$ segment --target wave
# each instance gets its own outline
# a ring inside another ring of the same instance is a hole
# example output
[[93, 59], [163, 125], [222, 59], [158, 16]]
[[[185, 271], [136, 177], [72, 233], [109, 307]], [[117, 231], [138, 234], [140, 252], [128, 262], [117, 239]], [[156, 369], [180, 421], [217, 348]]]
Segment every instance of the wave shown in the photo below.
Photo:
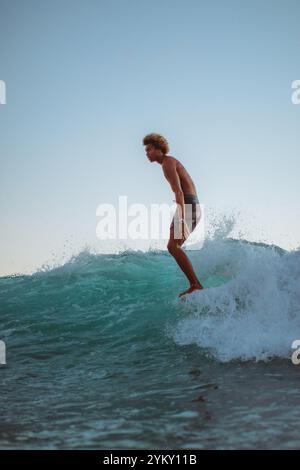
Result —
[[[244, 240], [227, 240], [216, 240], [207, 244], [199, 257], [199, 267], [203, 273], [204, 278], [211, 288], [196, 292], [185, 298], [182, 307], [185, 317], [173, 328], [173, 337], [178, 345], [196, 344], [216, 359], [222, 362], [234, 360], [266, 360], [276, 357], [287, 358], [292, 354], [291, 346], [293, 341], [300, 338], [300, 249], [288, 252], [278, 247], [261, 243], [251, 243]], [[213, 280], [220, 277], [228, 282], [213, 286]]]
[[300, 339], [300, 249], [286, 251], [276, 246], [230, 238], [219, 231], [205, 240], [201, 250], [190, 250], [189, 255], [205, 288], [179, 300], [177, 294], [187, 286], [185, 278], [173, 259], [166, 251], [150, 250], [146, 252], [129, 250], [116, 254], [93, 254], [86, 250], [73, 257], [65, 264], [51, 269], [41, 269], [30, 275], [7, 276], [0, 279], [0, 302], [2, 313], [2, 339], [8, 338], [17, 349], [26, 342], [35, 344], [35, 354], [43, 343], [44, 350], [56, 344], [56, 354], [73, 345], [76, 338], [83, 342], [87, 351], [101, 340], [102, 354], [112, 346], [125, 349], [139, 342], [171, 339], [177, 347], [196, 344], [204, 355], [220, 362], [253, 360], [264, 361], [277, 357], [288, 358], [291, 354], [291, 344], [296, 339]]

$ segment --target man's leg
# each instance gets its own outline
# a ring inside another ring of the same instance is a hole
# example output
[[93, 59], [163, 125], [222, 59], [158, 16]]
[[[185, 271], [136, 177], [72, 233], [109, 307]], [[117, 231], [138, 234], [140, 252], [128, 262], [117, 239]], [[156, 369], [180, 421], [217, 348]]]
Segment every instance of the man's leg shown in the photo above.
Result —
[[174, 226], [171, 226], [170, 231], [170, 238], [167, 247], [169, 252], [175, 259], [177, 263], [184, 273], [188, 279], [190, 283], [190, 287], [186, 291], [182, 292], [179, 296], [180, 297], [185, 294], [193, 292], [194, 290], [203, 289], [203, 287], [197, 277], [195, 273], [192, 265], [189, 259], [186, 254], [181, 247], [185, 240], [184, 237], [178, 239], [174, 238]]

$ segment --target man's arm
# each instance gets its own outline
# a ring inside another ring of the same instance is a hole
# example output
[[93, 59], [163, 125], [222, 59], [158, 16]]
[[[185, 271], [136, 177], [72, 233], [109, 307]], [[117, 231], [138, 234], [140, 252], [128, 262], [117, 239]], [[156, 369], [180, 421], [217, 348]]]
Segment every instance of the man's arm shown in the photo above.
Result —
[[176, 201], [176, 203], [180, 205], [181, 209], [181, 218], [185, 218], [184, 196], [183, 193], [180, 182], [180, 179], [177, 172], [175, 162], [171, 161], [170, 162], [166, 162], [163, 166], [163, 171], [166, 178], [169, 182], [172, 189], [175, 195]]

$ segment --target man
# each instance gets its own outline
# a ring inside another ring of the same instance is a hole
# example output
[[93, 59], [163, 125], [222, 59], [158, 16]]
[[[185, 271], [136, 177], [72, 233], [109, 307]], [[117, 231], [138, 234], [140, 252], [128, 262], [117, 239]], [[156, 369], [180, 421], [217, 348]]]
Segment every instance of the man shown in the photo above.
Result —
[[144, 137], [143, 142], [147, 156], [150, 162], [156, 162], [161, 164], [164, 174], [169, 183], [175, 195], [177, 206], [177, 210], [170, 226], [170, 238], [167, 247], [169, 252], [174, 258], [188, 279], [190, 284], [188, 289], [179, 294], [179, 297], [192, 292], [203, 288], [195, 273], [192, 265], [188, 257], [181, 247], [182, 245], [196, 226], [201, 216], [200, 211], [200, 207], [195, 186], [190, 176], [182, 164], [174, 157], [167, 155], [169, 148], [167, 140], [162, 136], [152, 132]]

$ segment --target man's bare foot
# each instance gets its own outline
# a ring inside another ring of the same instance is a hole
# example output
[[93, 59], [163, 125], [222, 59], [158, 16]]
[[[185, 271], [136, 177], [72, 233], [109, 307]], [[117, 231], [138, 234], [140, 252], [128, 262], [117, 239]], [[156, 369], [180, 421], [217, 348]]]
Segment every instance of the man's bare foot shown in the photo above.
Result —
[[179, 294], [179, 297], [182, 297], [184, 295], [189, 294], [196, 290], [200, 290], [204, 288], [203, 287], [201, 284], [194, 284], [192, 285], [186, 290]]

